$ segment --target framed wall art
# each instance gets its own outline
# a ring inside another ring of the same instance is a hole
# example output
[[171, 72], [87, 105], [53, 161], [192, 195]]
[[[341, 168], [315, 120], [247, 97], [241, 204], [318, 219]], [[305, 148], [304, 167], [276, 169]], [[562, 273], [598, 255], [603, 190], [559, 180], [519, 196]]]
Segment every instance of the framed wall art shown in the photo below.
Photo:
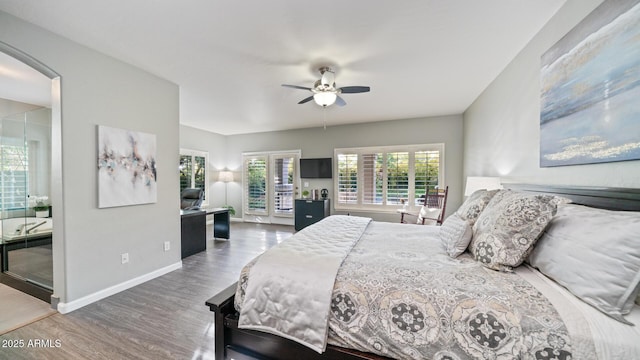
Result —
[[98, 126], [98, 207], [103, 208], [153, 203], [157, 202], [156, 141], [156, 135], [128, 130], [104, 126]]
[[540, 165], [545, 167], [623, 161], [640, 159], [640, 80], [640, 0], [606, 0], [542, 56], [541, 67]]

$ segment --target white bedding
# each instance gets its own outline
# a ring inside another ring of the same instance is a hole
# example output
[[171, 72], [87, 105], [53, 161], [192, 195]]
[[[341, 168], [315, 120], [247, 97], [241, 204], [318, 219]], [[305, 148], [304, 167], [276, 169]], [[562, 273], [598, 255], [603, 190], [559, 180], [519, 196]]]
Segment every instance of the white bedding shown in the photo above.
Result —
[[245, 296], [240, 313], [238, 328], [258, 330], [278, 335], [300, 343], [320, 353], [324, 352], [327, 343], [329, 315], [332, 291], [337, 271], [345, 258], [361, 236], [371, 219], [352, 216], [331, 216], [321, 221], [322, 226], [315, 224], [304, 229], [291, 238], [262, 255], [254, 265], [245, 289]]
[[[634, 306], [630, 314], [626, 315], [625, 319], [636, 326], [628, 325], [615, 320], [588, 304], [580, 300], [564, 288], [531, 267], [527, 267], [530, 272], [546, 283], [548, 288], [537, 286], [544, 295], [550, 298], [565, 320], [575, 327], [577, 323], [587, 325], [581, 332], [589, 335], [594, 344], [594, 352], [598, 359], [606, 360], [611, 359], [640, 359], [640, 306]], [[571, 317], [572, 321], [567, 321], [567, 317]]]

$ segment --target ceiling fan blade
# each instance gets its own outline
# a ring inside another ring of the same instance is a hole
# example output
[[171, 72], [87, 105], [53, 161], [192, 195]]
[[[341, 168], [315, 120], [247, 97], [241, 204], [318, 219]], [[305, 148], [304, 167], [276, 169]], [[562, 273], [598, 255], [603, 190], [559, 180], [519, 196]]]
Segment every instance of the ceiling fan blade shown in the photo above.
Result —
[[286, 87], [298, 89], [307, 90], [311, 91], [311, 88], [307, 87], [300, 86], [294, 85], [282, 84], [283, 87]]
[[342, 93], [359, 93], [368, 92], [370, 91], [370, 87], [366, 86], [345, 86], [347, 87], [342, 87], [338, 89]]
[[310, 96], [298, 102], [298, 104], [302, 104], [306, 103], [310, 101], [314, 98], [313, 94], [312, 96]]
[[346, 102], [339, 96], [337, 96], [336, 99], [335, 104], [339, 106], [345, 106], [346, 104]]

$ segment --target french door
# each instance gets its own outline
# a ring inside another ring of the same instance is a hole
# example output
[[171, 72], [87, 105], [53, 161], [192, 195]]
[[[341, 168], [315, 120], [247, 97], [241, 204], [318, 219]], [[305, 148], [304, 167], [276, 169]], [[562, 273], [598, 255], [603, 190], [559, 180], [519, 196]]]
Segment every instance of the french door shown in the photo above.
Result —
[[298, 165], [301, 153], [299, 149], [294, 151], [261, 152], [247, 153], [243, 154], [243, 184], [244, 188], [243, 205], [243, 220], [248, 221], [290, 225], [294, 225], [294, 200], [300, 185]]

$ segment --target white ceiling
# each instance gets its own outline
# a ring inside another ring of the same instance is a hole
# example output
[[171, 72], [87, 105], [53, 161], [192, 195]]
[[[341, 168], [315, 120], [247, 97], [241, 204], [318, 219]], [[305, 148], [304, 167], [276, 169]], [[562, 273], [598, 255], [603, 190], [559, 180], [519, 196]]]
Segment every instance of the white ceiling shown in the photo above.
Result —
[[[112, 0], [108, 1], [66, 0], [49, 1], [33, 0], [0, 0], [0, 9], [53, 32], [165, 78], [180, 86], [180, 120], [182, 124], [226, 135], [318, 126], [364, 122], [462, 113], [555, 13], [566, 0], [407, 0], [403, 1], [331, 0], [315, 1], [289, 0], [181, 0]], [[321, 65], [330, 65], [336, 70], [336, 86], [362, 85], [371, 87], [371, 93], [342, 95], [347, 106], [323, 109], [312, 102], [300, 105], [296, 102], [312, 94], [306, 91], [280, 87], [284, 83], [309, 87], [320, 77], [317, 68]]]

